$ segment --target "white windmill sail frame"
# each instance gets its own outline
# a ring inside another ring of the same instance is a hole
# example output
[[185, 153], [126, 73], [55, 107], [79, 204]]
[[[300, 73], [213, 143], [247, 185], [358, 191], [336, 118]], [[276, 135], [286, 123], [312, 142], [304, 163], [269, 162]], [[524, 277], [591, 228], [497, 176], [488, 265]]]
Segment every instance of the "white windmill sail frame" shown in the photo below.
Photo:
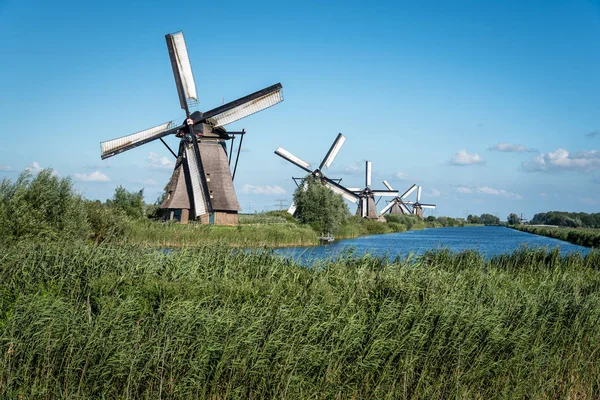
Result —
[[182, 31], [180, 31], [170, 35], [175, 55], [181, 81], [181, 84], [184, 94], [186, 100], [193, 99], [198, 101], [197, 91], [189, 57], [184, 37]]
[[195, 216], [196, 218], [200, 216], [208, 213], [208, 209], [203, 187], [198, 167], [198, 163], [193, 145], [186, 144], [185, 149], [185, 154], [189, 170], [193, 197]]
[[392, 208], [397, 201], [398, 200], [392, 200], [381, 210], [380, 214], [382, 215], [386, 213], [386, 212]]
[[329, 168], [332, 163], [342, 147], [346, 140], [346, 136], [341, 135], [337, 138], [331, 151], [327, 157], [323, 165], [324, 165], [325, 168]]
[[215, 127], [218, 127], [226, 125], [244, 118], [248, 116], [264, 110], [273, 106], [283, 101], [282, 89], [277, 89], [279, 90], [270, 93], [245, 103], [212, 117], [215, 122]]
[[366, 187], [370, 189], [371, 183], [372, 164], [371, 161], [367, 161], [366, 164]]
[[383, 181], [384, 187], [385, 185], [387, 189], [390, 190], [394, 190], [390, 184], [385, 180]]
[[151, 128], [118, 138], [105, 141], [100, 143], [101, 147], [101, 155], [105, 155], [121, 148], [127, 146], [146, 140], [169, 130], [175, 127], [172, 120]]
[[310, 169], [310, 164], [308, 163], [286, 150], [281, 147], [278, 147], [274, 152], [283, 158], [295, 164], [302, 166], [307, 169]]
[[374, 196], [385, 197], [396, 197], [398, 196], [398, 192], [396, 191], [392, 192], [382, 191], [373, 190], [372, 193]]
[[327, 181], [325, 181], [325, 185], [333, 192], [340, 195], [347, 200], [355, 204], [357, 204], [360, 198], [357, 196], [351, 196], [349, 193], [342, 189], [334, 185]]
[[414, 184], [400, 197], [403, 199], [409, 196], [417, 187], [417, 186], [418, 185]]

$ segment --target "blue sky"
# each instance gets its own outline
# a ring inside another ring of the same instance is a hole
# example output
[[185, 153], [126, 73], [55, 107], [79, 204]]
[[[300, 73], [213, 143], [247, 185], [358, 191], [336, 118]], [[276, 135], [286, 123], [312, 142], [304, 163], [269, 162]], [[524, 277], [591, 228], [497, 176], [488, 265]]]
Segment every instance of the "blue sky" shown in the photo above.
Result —
[[164, 38], [165, 33], [184, 30], [200, 98], [199, 110], [206, 110], [277, 82], [283, 83], [285, 102], [227, 127], [231, 130], [248, 130], [235, 183], [244, 211], [271, 209], [281, 197], [290, 202], [298, 169], [272, 153], [278, 145], [317, 165], [339, 131], [349, 138], [327, 174], [350, 187], [364, 186], [364, 160], [372, 160], [374, 188], [383, 188], [383, 178], [401, 191], [414, 183], [423, 185], [423, 201], [438, 204], [436, 215], [460, 216], [489, 212], [504, 218], [512, 211], [531, 218], [535, 212], [554, 210], [600, 212], [600, 1], [499, 1], [387, 2], [311, 2], [179, 2], [177, 7], [168, 2], [50, 2], [0, 0], [0, 178], [14, 179], [21, 170], [52, 167], [62, 176], [71, 176], [86, 198], [108, 199], [119, 184], [133, 191], [144, 187], [148, 202], [157, 198], [170, 176], [173, 156], [158, 141], [101, 162], [99, 142], [139, 131], [172, 119], [182, 119]]

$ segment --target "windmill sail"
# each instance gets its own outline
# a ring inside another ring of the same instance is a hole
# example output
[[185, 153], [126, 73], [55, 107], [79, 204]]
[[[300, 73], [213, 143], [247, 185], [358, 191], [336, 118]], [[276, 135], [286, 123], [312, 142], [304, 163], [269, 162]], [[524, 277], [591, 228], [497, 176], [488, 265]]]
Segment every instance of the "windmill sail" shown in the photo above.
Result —
[[191, 99], [198, 100], [195, 83], [184, 37], [182, 31], [177, 33], [165, 35], [170, 58], [180, 101], [181, 108], [189, 112], [187, 100]]
[[173, 121], [168, 121], [160, 125], [126, 136], [102, 142], [101, 143], [101, 158], [105, 159], [152, 141], [177, 132], [181, 127], [174, 124]]
[[345, 141], [346, 137], [339, 133], [319, 167], [319, 171], [324, 167], [329, 168]]
[[215, 127], [223, 126], [231, 123], [273, 106], [283, 101], [282, 85], [279, 83], [274, 85], [211, 110], [203, 113], [201, 122], [210, 118], [215, 121]]
[[275, 150], [275, 154], [276, 154], [281, 157], [295, 165], [310, 173], [311, 172], [310, 168], [310, 164], [297, 157], [288, 151], [282, 148], [283, 147], [279, 147]]
[[201, 180], [202, 178], [198, 166], [198, 161], [193, 146], [189, 145], [186, 145], [185, 150], [185, 155], [187, 160], [187, 164], [189, 169], [190, 181], [192, 189], [192, 199], [196, 218], [200, 216], [208, 213], [208, 205]]

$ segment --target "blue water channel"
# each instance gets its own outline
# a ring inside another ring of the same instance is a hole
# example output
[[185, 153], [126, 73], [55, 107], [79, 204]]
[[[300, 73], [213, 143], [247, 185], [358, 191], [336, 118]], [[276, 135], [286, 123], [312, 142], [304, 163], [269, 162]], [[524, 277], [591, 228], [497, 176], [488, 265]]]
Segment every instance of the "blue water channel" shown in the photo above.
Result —
[[558, 247], [563, 255], [574, 251], [585, 256], [591, 249], [556, 239], [531, 234], [503, 227], [482, 227], [437, 228], [390, 234], [365, 236], [354, 239], [340, 240], [325, 245], [313, 247], [298, 247], [275, 249], [277, 254], [292, 258], [304, 263], [322, 259], [328, 259], [335, 258], [341, 254], [350, 251], [357, 256], [368, 254], [379, 256], [386, 256], [390, 259], [412, 255], [418, 255], [428, 250], [443, 249], [447, 248], [453, 251], [477, 250], [486, 257], [513, 251], [524, 245], [533, 248], [541, 248], [553, 249]]

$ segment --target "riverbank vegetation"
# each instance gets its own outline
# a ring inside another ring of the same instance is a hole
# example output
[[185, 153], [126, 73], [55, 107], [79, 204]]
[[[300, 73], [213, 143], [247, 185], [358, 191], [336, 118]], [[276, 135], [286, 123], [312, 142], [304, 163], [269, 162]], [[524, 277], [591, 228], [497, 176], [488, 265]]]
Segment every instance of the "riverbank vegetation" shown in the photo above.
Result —
[[551, 211], [544, 213], [537, 213], [528, 223], [532, 225], [554, 225], [562, 227], [568, 227], [575, 228], [579, 227], [600, 229], [600, 213], [590, 213], [592, 214], [584, 213]]
[[510, 227], [525, 232], [548, 237], [554, 238], [587, 247], [600, 248], [600, 229], [582, 228], [549, 227], [541, 226], [532, 226], [523, 224], [521, 225], [515, 225]]
[[[0, 184], [0, 240], [7, 242], [29, 238], [40, 240], [54, 240], [58, 238], [86, 239], [93, 242], [115, 241], [119, 243], [135, 243], [150, 247], [163, 248], [170, 247], [202, 246], [224, 242], [231, 247], [262, 247], [305, 246], [318, 244], [320, 234], [330, 232], [337, 238], [351, 238], [363, 235], [387, 233], [430, 227], [459, 225], [454, 219], [430, 217], [424, 221], [416, 216], [388, 215], [383, 223], [351, 216], [349, 210], [340, 198], [321, 185], [313, 185], [317, 190], [306, 191], [310, 195], [316, 194], [320, 202], [300, 201], [302, 211], [295, 218], [285, 211], [274, 211], [250, 215], [240, 215], [240, 225], [233, 227], [194, 224], [181, 225], [158, 220], [156, 205], [147, 206], [143, 199], [143, 191], [130, 192], [121, 187], [117, 188], [112, 198], [105, 202], [86, 200], [76, 193], [69, 178], [61, 178], [51, 170], [44, 170], [35, 176], [25, 171], [13, 182], [5, 179]], [[325, 212], [314, 210], [308, 204], [324, 205]], [[333, 207], [335, 212], [326, 212]]]
[[137, 246], [90, 245], [80, 241], [22, 241], [0, 248], [0, 393], [9, 398], [336, 398], [597, 398], [600, 394], [600, 254], [560, 256], [559, 251], [523, 250], [485, 260], [475, 252], [456, 254], [445, 251], [426, 254], [417, 259], [391, 262], [371, 257], [325, 261], [309, 269], [266, 252], [243, 252], [219, 246], [165, 253], [144, 250]]

